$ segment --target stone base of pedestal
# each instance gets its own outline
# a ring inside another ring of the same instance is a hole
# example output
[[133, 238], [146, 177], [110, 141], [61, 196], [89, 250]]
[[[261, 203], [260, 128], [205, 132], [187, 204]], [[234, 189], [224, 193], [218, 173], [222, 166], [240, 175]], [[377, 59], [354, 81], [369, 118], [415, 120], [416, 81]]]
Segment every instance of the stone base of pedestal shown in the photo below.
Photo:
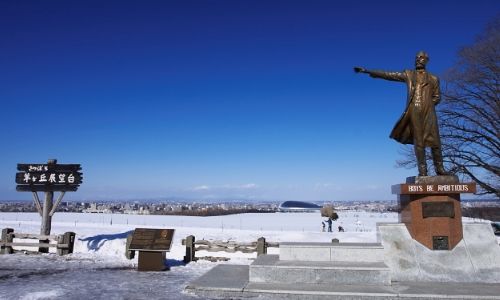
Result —
[[500, 283], [500, 247], [489, 223], [465, 223], [463, 229], [463, 238], [451, 251], [432, 251], [413, 238], [405, 225], [401, 224], [377, 224], [379, 236], [385, 252], [385, 262], [390, 269], [392, 281], [421, 282], [455, 282]]
[[419, 176], [407, 178], [406, 183], [396, 185], [392, 187], [393, 193], [398, 195], [398, 202], [400, 210], [399, 221], [405, 224], [412, 238], [431, 250], [451, 250], [463, 239], [462, 224], [462, 218], [460, 200], [460, 193], [471, 193], [475, 192], [475, 183], [460, 183], [456, 176]]

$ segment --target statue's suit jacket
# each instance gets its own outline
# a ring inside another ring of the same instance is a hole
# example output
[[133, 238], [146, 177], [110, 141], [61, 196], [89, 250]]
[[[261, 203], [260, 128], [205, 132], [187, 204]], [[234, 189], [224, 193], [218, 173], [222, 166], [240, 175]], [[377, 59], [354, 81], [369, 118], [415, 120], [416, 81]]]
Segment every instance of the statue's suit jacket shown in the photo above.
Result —
[[427, 72], [425, 74], [422, 92], [422, 96], [421, 109], [415, 110], [414, 106], [416, 86], [417, 71], [413, 70], [405, 70], [401, 72], [369, 71], [370, 76], [393, 81], [405, 82], [407, 86], [407, 100], [406, 109], [392, 130], [390, 137], [403, 144], [415, 144], [421, 147], [440, 147], [439, 131], [435, 109], [435, 105], [439, 103], [440, 97], [439, 79], [435, 76]]

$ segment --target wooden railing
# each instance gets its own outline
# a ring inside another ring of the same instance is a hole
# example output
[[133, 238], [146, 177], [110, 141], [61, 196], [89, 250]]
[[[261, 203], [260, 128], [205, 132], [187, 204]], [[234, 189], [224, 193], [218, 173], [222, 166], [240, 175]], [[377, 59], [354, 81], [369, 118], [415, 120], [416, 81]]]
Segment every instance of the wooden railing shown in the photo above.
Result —
[[[13, 228], [3, 228], [0, 243], [0, 254], [12, 254], [16, 250], [12, 247], [20, 247], [24, 248], [29, 247], [38, 247], [39, 249], [56, 248], [57, 255], [64, 255], [73, 253], [75, 234], [74, 232], [67, 232], [61, 235], [41, 235], [25, 233], [15, 233]], [[34, 239], [39, 241], [37, 242], [28, 242], [24, 240]], [[20, 239], [24, 241], [15, 241], [15, 239], [19, 240]]]
[[248, 253], [256, 252], [258, 256], [263, 254], [267, 254], [267, 247], [279, 247], [279, 243], [266, 242], [264, 237], [259, 238], [256, 242], [246, 243], [241, 243], [233, 241], [214, 241], [202, 240], [196, 241], [194, 236], [191, 235], [182, 240], [182, 245], [186, 245], [186, 256], [184, 256], [184, 262], [187, 263], [200, 259], [196, 257], [196, 251], [221, 252], [219, 251], [231, 253], [237, 252]]

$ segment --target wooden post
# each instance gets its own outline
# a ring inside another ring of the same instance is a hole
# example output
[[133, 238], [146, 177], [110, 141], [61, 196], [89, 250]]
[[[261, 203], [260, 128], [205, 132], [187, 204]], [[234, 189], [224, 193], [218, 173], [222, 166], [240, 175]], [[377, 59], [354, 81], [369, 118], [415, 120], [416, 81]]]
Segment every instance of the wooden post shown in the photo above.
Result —
[[[1, 241], [7, 243], [11, 243], [13, 242], [13, 238], [12, 234], [14, 231], [14, 229], [10, 228], [5, 228], [3, 229], [2, 230]], [[13, 248], [10, 246], [1, 246], [0, 249], [0, 254], [12, 254], [13, 252]]]
[[187, 237], [185, 241], [186, 247], [186, 254], [184, 257], [184, 263], [188, 263], [192, 261], [196, 261], [195, 252], [195, 237], [192, 235], [191, 235]]
[[43, 213], [42, 214], [42, 209], [38, 195], [38, 193], [34, 191], [32, 192], [33, 196], [33, 199], [38, 212], [41, 217]]
[[65, 255], [73, 253], [74, 246], [75, 234], [74, 232], [67, 232], [58, 237], [58, 245], [64, 244], [69, 246], [66, 248], [57, 248], [57, 254], [63, 256], [61, 255]]
[[58, 206], [62, 200], [65, 194], [65, 191], [62, 191], [59, 196], [52, 208], [50, 212], [49, 211], [49, 216], [52, 217], [56, 210]]
[[57, 254], [61, 256], [63, 255], [63, 251], [64, 249], [58, 247], [63, 244], [64, 244], [64, 235], [60, 235], [58, 236], [57, 237], [57, 244], [58, 246], [56, 250]]
[[[53, 205], [53, 201], [54, 191], [45, 192], [45, 200], [43, 204], [42, 219], [40, 234], [43, 235], [50, 235], [51, 229], [51, 222], [52, 216], [50, 215]], [[40, 247], [38, 252], [44, 253], [48, 253], [50, 248], [46, 247]], [[54, 159], [49, 159], [47, 164], [56, 164], [58, 160]], [[49, 240], [40, 240], [40, 243], [49, 243]]]
[[257, 240], [257, 256], [264, 255], [262, 254], [267, 254], [267, 246], [266, 241], [264, 237], [262, 237]]
[[[40, 233], [42, 235], [50, 235], [51, 229], [51, 221], [52, 217], [50, 216], [50, 212], [52, 208], [53, 194], [55, 193], [51, 192], [45, 192], [45, 200], [43, 204], [42, 221]], [[49, 252], [49, 248], [45, 247], [39, 247], [39, 252], [43, 253], [47, 253]], [[40, 240], [40, 243], [49, 243], [49, 240]]]
[[130, 234], [127, 236], [126, 245], [126, 249], [125, 254], [126, 258], [130, 260], [134, 258], [135, 256], [135, 251], [133, 250], [129, 250], [133, 235], [134, 234]]

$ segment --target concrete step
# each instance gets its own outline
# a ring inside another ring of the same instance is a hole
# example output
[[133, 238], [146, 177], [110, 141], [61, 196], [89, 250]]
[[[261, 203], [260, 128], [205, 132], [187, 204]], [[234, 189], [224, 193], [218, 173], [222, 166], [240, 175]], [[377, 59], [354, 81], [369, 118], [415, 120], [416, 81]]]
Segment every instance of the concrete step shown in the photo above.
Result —
[[384, 247], [379, 243], [280, 243], [280, 260], [301, 261], [328, 261], [349, 262], [353, 261], [362, 262], [384, 262]]
[[249, 281], [255, 283], [274, 283], [293, 284], [297, 283], [314, 284], [342, 284], [346, 285], [353, 284], [376, 285], [391, 285], [390, 269], [382, 262], [335, 262], [327, 261], [323, 262], [309, 261], [286, 261], [280, 260], [278, 255], [261, 255], [250, 265], [249, 272]]
[[185, 289], [187, 293], [196, 295], [202, 299], [250, 299], [317, 300], [344, 300], [348, 299], [379, 300], [393, 300], [400, 299], [411, 300], [424, 299], [435, 300], [439, 299], [454, 300], [476, 299], [489, 300], [498, 300], [500, 293], [500, 284], [437, 282], [393, 282], [391, 286], [383, 285], [372, 285], [310, 284], [300, 283], [296, 284], [274, 283], [256, 283], [248, 282], [249, 265], [235, 265], [219, 264], [203, 275], [188, 284]]

